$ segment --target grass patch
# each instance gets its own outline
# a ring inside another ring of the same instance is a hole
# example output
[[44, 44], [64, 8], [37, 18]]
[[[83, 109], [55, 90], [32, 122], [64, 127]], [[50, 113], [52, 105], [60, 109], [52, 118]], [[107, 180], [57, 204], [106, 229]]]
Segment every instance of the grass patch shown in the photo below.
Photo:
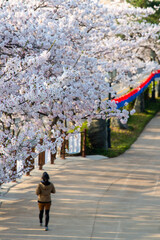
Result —
[[148, 106], [143, 113], [136, 113], [129, 118], [128, 123], [128, 129], [124, 130], [115, 127], [111, 127], [111, 148], [109, 149], [105, 152], [103, 150], [103, 155], [110, 157], [114, 157], [118, 156], [123, 153], [128, 149], [130, 148], [130, 147], [135, 141], [143, 130], [146, 125], [155, 115], [160, 109], [160, 99], [156, 99], [156, 101], [149, 101]]

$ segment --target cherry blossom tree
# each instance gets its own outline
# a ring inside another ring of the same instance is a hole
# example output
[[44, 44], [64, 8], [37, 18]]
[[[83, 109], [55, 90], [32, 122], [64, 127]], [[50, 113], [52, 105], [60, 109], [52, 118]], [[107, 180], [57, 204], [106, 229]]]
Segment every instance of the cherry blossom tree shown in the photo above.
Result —
[[[134, 84], [135, 78], [130, 79], [128, 73], [136, 76], [139, 68], [145, 70], [156, 68], [158, 64], [141, 58], [138, 51], [140, 47], [158, 39], [159, 35], [158, 26], [139, 21], [144, 16], [153, 13], [153, 9], [141, 9], [128, 6], [103, 5], [95, 0], [64, 0], [0, 0], [0, 53], [1, 57], [0, 68], [0, 140], [1, 164], [0, 181], [9, 181], [13, 175], [17, 175], [13, 170], [16, 161], [23, 160], [22, 166], [28, 156], [35, 157], [39, 152], [49, 149], [54, 152], [57, 144], [62, 142], [62, 137], [70, 130], [80, 127], [85, 119], [89, 123], [94, 119], [104, 119], [115, 116], [126, 121], [128, 117], [128, 112], [117, 110], [115, 101], [105, 100], [109, 93], [115, 94], [106, 79], [107, 73], [116, 70], [117, 74], [115, 79], [116, 83], [121, 83], [129, 85]], [[32, 152], [32, 147], [36, 145], [36, 153]], [[40, 139], [43, 139], [43, 145], [40, 144]]]

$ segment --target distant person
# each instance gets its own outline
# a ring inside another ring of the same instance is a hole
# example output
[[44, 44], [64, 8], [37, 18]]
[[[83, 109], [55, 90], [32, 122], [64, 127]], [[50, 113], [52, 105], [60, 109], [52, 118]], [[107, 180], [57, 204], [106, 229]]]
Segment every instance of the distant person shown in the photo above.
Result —
[[45, 231], [48, 231], [49, 215], [50, 208], [51, 204], [51, 193], [53, 193], [53, 195], [56, 191], [54, 186], [53, 183], [49, 182], [49, 176], [47, 172], [44, 172], [42, 176], [42, 180], [38, 185], [36, 189], [36, 195], [38, 195], [39, 214], [40, 226], [43, 226], [43, 220], [44, 208], [45, 210]]

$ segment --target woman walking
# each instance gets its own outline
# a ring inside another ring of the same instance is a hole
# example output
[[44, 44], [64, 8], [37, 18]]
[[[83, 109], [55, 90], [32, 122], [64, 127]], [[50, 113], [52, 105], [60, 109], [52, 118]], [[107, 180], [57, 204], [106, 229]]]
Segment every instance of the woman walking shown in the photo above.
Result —
[[38, 195], [39, 214], [40, 225], [41, 227], [43, 223], [43, 219], [44, 209], [45, 211], [45, 231], [48, 231], [49, 215], [50, 208], [51, 204], [51, 193], [53, 193], [53, 195], [56, 191], [54, 186], [53, 183], [49, 182], [49, 176], [47, 172], [44, 172], [42, 176], [42, 180], [38, 185], [36, 189], [36, 195]]

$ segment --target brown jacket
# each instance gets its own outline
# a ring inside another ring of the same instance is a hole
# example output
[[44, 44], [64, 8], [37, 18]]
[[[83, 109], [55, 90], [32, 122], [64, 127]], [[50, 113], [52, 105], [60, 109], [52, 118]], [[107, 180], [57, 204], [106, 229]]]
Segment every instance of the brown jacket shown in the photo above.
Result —
[[38, 202], [46, 203], [51, 202], [51, 193], [55, 193], [56, 191], [54, 185], [51, 183], [50, 183], [47, 185], [45, 185], [41, 182], [40, 182], [37, 187], [36, 190], [36, 195], [38, 195]]

